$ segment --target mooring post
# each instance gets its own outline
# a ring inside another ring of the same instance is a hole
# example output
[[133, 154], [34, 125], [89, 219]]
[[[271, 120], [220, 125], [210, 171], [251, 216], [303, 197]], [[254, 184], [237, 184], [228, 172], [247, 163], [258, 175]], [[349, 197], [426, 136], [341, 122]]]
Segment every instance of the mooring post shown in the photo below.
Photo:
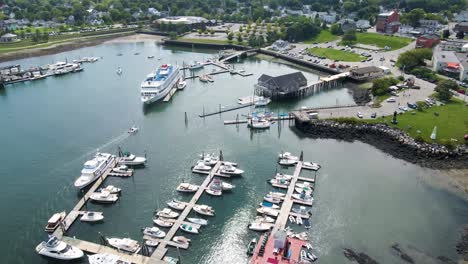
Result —
[[189, 122], [188, 121], [187, 112], [185, 112], [184, 116], [185, 114], [185, 123]]
[[205, 117], [205, 108], [203, 104], [203, 117]]

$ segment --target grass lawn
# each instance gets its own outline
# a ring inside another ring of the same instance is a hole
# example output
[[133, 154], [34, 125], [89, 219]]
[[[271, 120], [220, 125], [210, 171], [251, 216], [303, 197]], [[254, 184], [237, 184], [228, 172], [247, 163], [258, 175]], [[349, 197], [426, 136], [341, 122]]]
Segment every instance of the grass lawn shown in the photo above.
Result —
[[366, 58], [362, 56], [357, 54], [345, 51], [333, 49], [323, 48], [309, 48], [308, 51], [312, 54], [316, 55], [317, 56], [323, 56], [329, 59], [342, 61], [357, 62], [362, 60]]
[[[465, 106], [462, 100], [452, 99], [451, 102], [443, 106], [435, 106], [422, 110], [424, 111], [413, 110], [397, 116], [398, 124], [396, 125], [391, 124], [391, 120], [393, 117], [378, 118], [375, 120], [367, 120], [373, 122], [380, 122], [384, 121], [388, 124], [394, 127], [397, 127], [407, 132], [411, 136], [416, 138], [420, 135], [426, 142], [433, 142], [430, 138], [434, 126], [437, 126], [437, 137], [436, 141], [439, 143], [449, 143], [452, 138], [457, 139], [459, 144], [464, 142], [464, 134], [468, 134], [468, 106]], [[434, 115], [435, 111], [439, 113], [439, 116]], [[414, 116], [411, 112], [415, 112]], [[420, 134], [416, 131], [420, 130]]]
[[382, 34], [374, 33], [360, 33], [359, 31], [356, 35], [357, 39], [356, 43], [359, 43], [369, 45], [373, 45], [378, 47], [383, 48], [386, 46], [388, 46], [393, 50], [399, 49], [404, 47], [411, 43], [413, 39], [395, 36], [387, 36]]
[[309, 44], [311, 44], [315, 42], [318, 43], [322, 43], [332, 41], [339, 39], [339, 37], [330, 33], [330, 31], [326, 30], [322, 30], [318, 35], [314, 37], [304, 41], [304, 43]]
[[[228, 44], [228, 42], [227, 40], [223, 40], [204, 38], [180, 38], [176, 40], [183, 41], [198, 43], [202, 43], [217, 44]], [[237, 41], [233, 41], [233, 43], [237, 43]]]

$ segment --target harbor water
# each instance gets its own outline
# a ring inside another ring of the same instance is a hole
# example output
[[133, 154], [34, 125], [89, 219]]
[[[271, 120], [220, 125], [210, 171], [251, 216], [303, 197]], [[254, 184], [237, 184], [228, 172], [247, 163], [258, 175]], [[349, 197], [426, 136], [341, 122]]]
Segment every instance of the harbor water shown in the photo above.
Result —
[[[15, 61], [5, 64], [40, 65], [87, 56], [103, 56], [98, 62], [84, 65], [84, 72], [11, 85], [0, 91], [0, 147], [0, 177], [3, 182], [0, 200], [2, 235], [0, 250], [0, 263], [56, 263], [36, 254], [34, 247], [48, 236], [43, 230], [48, 218], [55, 212], [71, 209], [81, 196], [72, 185], [79, 175], [83, 163], [98, 151], [117, 153], [118, 146], [135, 154], [147, 155], [148, 163], [130, 178], [110, 178], [105, 182], [122, 188], [122, 196], [115, 205], [88, 204], [87, 209], [104, 212], [105, 222], [97, 224], [75, 223], [68, 232], [70, 236], [99, 243], [99, 232], [105, 236], [128, 237], [142, 241], [141, 227], [152, 226], [152, 216], [156, 209], [165, 207], [167, 201], [173, 198], [187, 201], [190, 197], [176, 192], [175, 188], [182, 181], [200, 184], [205, 177], [190, 173], [190, 169], [200, 152], [217, 153], [222, 149], [225, 160], [236, 162], [246, 173], [241, 177], [228, 180], [238, 187], [220, 198], [203, 195], [199, 203], [212, 205], [217, 213], [199, 235], [185, 235], [193, 239], [188, 251], [171, 249], [167, 254], [180, 257], [183, 263], [247, 263], [246, 248], [250, 240], [259, 234], [248, 230], [247, 225], [255, 218], [257, 206], [265, 193], [273, 189], [265, 182], [278, 171], [287, 171], [276, 164], [278, 152], [289, 151], [298, 155], [303, 150], [305, 159], [320, 163], [323, 167], [317, 174], [317, 185], [309, 235], [321, 263], [346, 263], [342, 248], [351, 248], [367, 254], [381, 263], [402, 263], [401, 259], [392, 252], [391, 245], [398, 242], [419, 263], [438, 263], [436, 257], [443, 256], [457, 260], [455, 245], [463, 226], [468, 224], [468, 203], [465, 195], [450, 189], [445, 178], [438, 172], [416, 166], [394, 158], [369, 145], [357, 141], [353, 142], [307, 138], [290, 126], [288, 121], [277, 123], [265, 131], [250, 131], [245, 124], [224, 126], [222, 120], [232, 120], [255, 109], [246, 108], [205, 118], [197, 117], [203, 112], [237, 104], [237, 97], [252, 95], [257, 78], [264, 73], [274, 76], [303, 69], [271, 59], [249, 58], [235, 63], [235, 67], [254, 74], [249, 77], [233, 76], [227, 73], [214, 76], [214, 83], [202, 83], [196, 79], [187, 81], [187, 87], [175, 95], [171, 102], [142, 107], [139, 96], [139, 83], [161, 63], [181, 64], [212, 57], [216, 51], [166, 47], [148, 41], [132, 43], [110, 43], [63, 53]], [[305, 106], [315, 107], [352, 104], [352, 97], [346, 88], [336, 88], [300, 100], [271, 104], [270, 110], [278, 114]], [[141, 128], [137, 134], [131, 136], [126, 132], [133, 124]], [[317, 72], [304, 72], [309, 81], [318, 80]], [[213, 71], [212, 65], [198, 72]], [[122, 67], [123, 75], [115, 74], [118, 67]], [[153, 54], [155, 59], [146, 59]]]

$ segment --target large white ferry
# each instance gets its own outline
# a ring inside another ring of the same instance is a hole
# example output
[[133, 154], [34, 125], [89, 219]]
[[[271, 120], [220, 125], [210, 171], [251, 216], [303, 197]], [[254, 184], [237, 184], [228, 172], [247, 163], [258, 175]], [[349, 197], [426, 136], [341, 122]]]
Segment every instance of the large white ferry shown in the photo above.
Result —
[[141, 84], [141, 101], [146, 104], [148, 104], [159, 100], [167, 95], [171, 89], [179, 80], [180, 76], [180, 72], [178, 66], [167, 64], [163, 64], [154, 72], [150, 73], [147, 77]]
[[113, 155], [106, 153], [97, 153], [93, 159], [88, 161], [84, 163], [84, 166], [81, 172], [81, 176], [75, 181], [74, 186], [81, 189], [87, 186], [99, 178], [106, 170], [112, 162], [115, 157]]

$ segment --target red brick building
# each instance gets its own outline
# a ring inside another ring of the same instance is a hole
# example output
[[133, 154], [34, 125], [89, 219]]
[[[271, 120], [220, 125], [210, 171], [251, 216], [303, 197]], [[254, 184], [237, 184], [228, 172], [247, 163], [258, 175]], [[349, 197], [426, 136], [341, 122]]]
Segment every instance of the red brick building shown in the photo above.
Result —
[[392, 11], [384, 13], [379, 14], [377, 18], [376, 25], [376, 31], [382, 33], [387, 33], [392, 34], [398, 31], [399, 29], [400, 24], [399, 20], [400, 18], [399, 14], [397, 10], [392, 10]]
[[431, 48], [435, 46], [440, 43], [440, 39], [439, 36], [435, 35], [423, 35], [419, 37], [418, 37], [416, 41], [416, 48]]

